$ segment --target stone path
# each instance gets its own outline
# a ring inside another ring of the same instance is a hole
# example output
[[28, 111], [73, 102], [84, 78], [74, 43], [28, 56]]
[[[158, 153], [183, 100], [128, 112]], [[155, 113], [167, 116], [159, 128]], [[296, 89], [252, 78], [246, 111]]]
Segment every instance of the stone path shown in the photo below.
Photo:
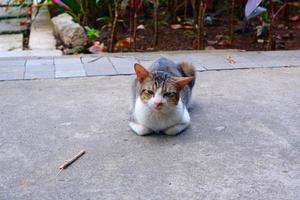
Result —
[[31, 26], [29, 42], [29, 48], [32, 50], [56, 50], [56, 40], [53, 34], [53, 25], [50, 19], [50, 17], [49, 12], [47, 7], [41, 7], [38, 14], [33, 21]]
[[197, 71], [226, 70], [238, 69], [261, 68], [288, 67], [300, 67], [300, 50], [290, 51], [247, 52], [233, 51], [189, 51], [167, 52], [143, 53], [124, 53], [93, 55], [65, 56], [49, 56], [39, 57], [35, 56], [25, 57], [0, 57], [0, 80], [14, 80], [33, 79], [56, 78], [82, 77], [91, 76], [129, 75], [134, 73], [133, 68], [134, 63], [139, 63], [148, 68], [153, 61], [161, 57], [166, 57], [171, 59], [176, 62], [187, 61], [193, 63]]

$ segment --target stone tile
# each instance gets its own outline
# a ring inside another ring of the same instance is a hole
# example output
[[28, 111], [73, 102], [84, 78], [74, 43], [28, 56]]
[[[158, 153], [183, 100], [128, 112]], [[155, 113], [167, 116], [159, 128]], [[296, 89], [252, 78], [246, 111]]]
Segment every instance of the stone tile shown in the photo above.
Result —
[[176, 63], [184, 62], [188, 62], [189, 60], [188, 55], [186, 54], [161, 54], [161, 57], [164, 57], [169, 59]]
[[55, 58], [54, 60], [54, 64], [57, 65], [64, 65], [68, 66], [73, 65], [82, 65], [81, 58], [79, 57], [67, 57], [66, 56], [59, 58]]
[[289, 51], [290, 54], [298, 58], [300, 58], [300, 50], [292, 50], [294, 51]]
[[55, 71], [84, 71], [83, 64], [79, 65], [76, 65], [68, 64], [66, 65], [55, 65]]
[[14, 19], [1, 19], [0, 22], [0, 34], [3, 34], [15, 32], [21, 33], [23, 31], [27, 30], [28, 28], [27, 24], [21, 25], [24, 20], [24, 18], [16, 18]]
[[54, 70], [52, 71], [35, 71], [27, 72], [26, 70], [25, 75], [24, 79], [42, 79], [51, 78], [55, 78], [54, 71]]
[[86, 72], [87, 76], [106, 75], [113, 75], [117, 74], [116, 70], [114, 69], [112, 65], [109, 61], [107, 57], [101, 57], [97, 58], [86, 58], [81, 60], [84, 62], [84, 68]]
[[[227, 57], [224, 58], [225, 62], [226, 62], [233, 66], [233, 68], [239, 69], [248, 68], [257, 68], [262, 66], [258, 64], [252, 60], [249, 59], [241, 56], [239, 53], [231, 53], [225, 56]], [[233, 62], [230, 62], [231, 61]]]
[[[31, 25], [31, 30], [30, 34], [29, 45], [30, 49], [37, 50], [35, 49], [54, 50], [56, 49], [56, 42], [55, 38], [53, 34], [53, 27], [47, 7], [44, 6], [39, 9], [39, 12], [35, 19]], [[43, 42], [40, 42], [40, 38], [43, 38]]]
[[116, 70], [117, 70], [118, 74], [134, 74], [134, 64], [139, 62], [134, 58], [132, 57], [109, 57], [109, 59], [112, 63]]
[[59, 50], [35, 50], [17, 51], [1, 51], [0, 49], [0, 59], [14, 58], [31, 57], [31, 58], [36, 57], [42, 57], [57, 56], [61, 56], [62, 54], [63, 53]]
[[25, 66], [25, 64], [26, 60], [22, 59], [21, 60], [15, 59], [11, 59], [13, 60], [0, 60], [0, 68], [5, 67], [12, 67], [19, 66], [17, 67], [21, 66]]
[[52, 58], [42, 58], [40, 59], [28, 59], [26, 63], [26, 67], [36, 66], [40, 67], [38, 66], [46, 66], [44, 65], [50, 66], [54, 66], [54, 59]]
[[56, 58], [54, 59], [55, 67], [55, 76], [56, 78], [69, 77], [79, 77], [86, 76], [84, 68], [82, 63], [80, 57], [72, 57], [67, 58], [63, 57], [65, 58]]
[[2, 67], [0, 67], [0, 73], [8, 73], [13, 72], [13, 73], [15, 72], [24, 73], [25, 69], [25, 67], [23, 66], [16, 66], [12, 65], [14, 66]]
[[[22, 50], [23, 46], [23, 34], [3, 34], [5, 35], [0, 35], [0, 51], [15, 51], [17, 52]], [[0, 24], [0, 30], [1, 28], [1, 22]]]
[[56, 78], [69, 77], [79, 77], [86, 76], [86, 74], [84, 70], [65, 70], [63, 71], [55, 71], [55, 76]]
[[160, 58], [161, 57], [162, 57], [159, 52], [155, 53], [138, 53], [132, 54], [132, 58], [133, 57], [138, 60], [149, 61], [154, 61]]
[[39, 72], [43, 71], [48, 72], [54, 72], [55, 70], [55, 69], [54, 65], [43, 65], [39, 66], [26, 66], [26, 72]]
[[24, 73], [22, 72], [0, 72], [0, 79], [1, 81], [6, 80], [18, 80], [23, 79]]
[[232, 69], [233, 67], [231, 64], [226, 61], [223, 54], [221, 55], [213, 55], [206, 53], [208, 54], [194, 55], [189, 55], [188, 57], [190, 62], [195, 66], [196, 70], [202, 71], [206, 69], [212, 70], [227, 69]]
[[140, 63], [143, 67], [148, 68], [152, 65], [155, 60], [152, 61], [151, 59], [151, 61], [139, 60], [139, 65]]

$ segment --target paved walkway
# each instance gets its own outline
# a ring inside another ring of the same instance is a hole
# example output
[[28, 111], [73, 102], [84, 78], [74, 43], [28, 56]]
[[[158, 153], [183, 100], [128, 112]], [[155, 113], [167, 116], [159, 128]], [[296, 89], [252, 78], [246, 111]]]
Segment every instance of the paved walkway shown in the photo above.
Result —
[[[0, 200], [7, 200], [160, 200], [300, 200], [300, 67], [285, 68], [206, 71], [199, 73], [193, 93], [193, 109], [191, 113], [192, 126], [185, 132], [175, 137], [153, 135], [144, 137], [138, 136], [129, 130], [127, 112], [131, 101], [130, 88], [134, 76], [120, 76], [62, 79], [46, 79], [30, 81], [0, 81]], [[87, 153], [68, 168], [58, 175], [58, 166], [84, 148]]]
[[259, 68], [290, 67], [300, 67], [300, 50], [292, 51], [279, 51], [257, 52], [221, 51], [190, 51], [168, 52], [142, 53], [123, 53], [95, 55], [63, 56], [46, 56], [42, 57], [32, 56], [28, 57], [20, 56], [10, 57], [0, 56], [0, 80], [14, 80], [33, 79], [56, 78], [79, 77], [91, 76], [124, 75], [133, 74], [133, 65], [138, 62], [147, 67], [156, 59], [163, 56], [171, 59], [177, 62], [188, 61], [194, 64], [198, 72], [199, 71], [224, 70], [240, 69]]

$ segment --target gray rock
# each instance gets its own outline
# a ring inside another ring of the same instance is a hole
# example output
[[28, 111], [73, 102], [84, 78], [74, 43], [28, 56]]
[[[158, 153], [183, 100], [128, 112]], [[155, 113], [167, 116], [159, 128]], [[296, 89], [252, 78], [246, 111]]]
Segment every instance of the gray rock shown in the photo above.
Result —
[[67, 14], [61, 14], [51, 19], [54, 26], [54, 32], [55, 36], [59, 38], [64, 44], [65, 45], [70, 48], [78, 47], [82, 47], [86, 45], [87, 41], [87, 37], [85, 33], [84, 28], [79, 25], [80, 24], [73, 22], [72, 17]]

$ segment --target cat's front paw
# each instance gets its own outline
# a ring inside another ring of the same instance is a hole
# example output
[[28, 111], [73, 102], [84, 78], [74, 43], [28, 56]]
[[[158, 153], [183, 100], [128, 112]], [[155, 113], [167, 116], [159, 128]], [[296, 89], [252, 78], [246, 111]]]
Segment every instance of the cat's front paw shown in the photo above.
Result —
[[152, 133], [154, 132], [150, 129], [140, 124], [138, 124], [134, 122], [130, 122], [129, 125], [132, 130], [138, 135], [142, 136], [147, 135]]
[[185, 130], [189, 125], [189, 123], [184, 123], [182, 124], [178, 124], [168, 128], [163, 131], [166, 135], [174, 136], [177, 135]]

